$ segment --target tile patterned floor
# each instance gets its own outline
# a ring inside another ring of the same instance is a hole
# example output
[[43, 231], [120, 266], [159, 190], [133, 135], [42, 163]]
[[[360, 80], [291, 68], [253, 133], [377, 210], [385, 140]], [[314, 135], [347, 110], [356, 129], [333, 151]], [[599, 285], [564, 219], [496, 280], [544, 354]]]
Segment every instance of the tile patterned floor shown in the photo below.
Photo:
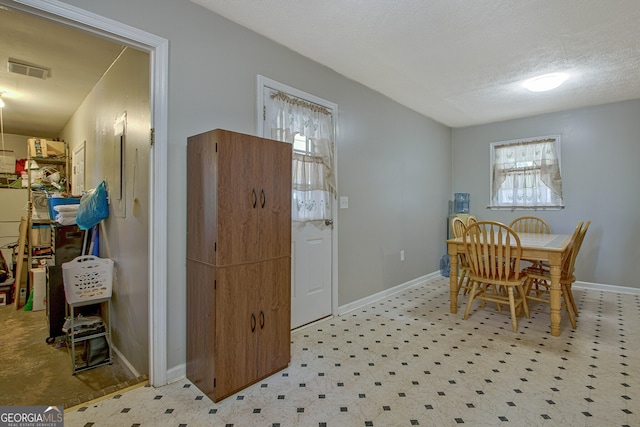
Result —
[[161, 388], [141, 387], [65, 413], [65, 426], [282, 426], [456, 426], [462, 424], [474, 426], [640, 426], [640, 296], [574, 288], [574, 294], [580, 311], [576, 331], [563, 317], [561, 337], [552, 337], [548, 331], [549, 317], [547, 305], [532, 305], [531, 319], [519, 318], [519, 332], [512, 333], [508, 311], [497, 312], [493, 306], [474, 310], [467, 321], [462, 320], [463, 310], [454, 315], [449, 313], [448, 279], [439, 277], [339, 317], [326, 320], [292, 333], [292, 361], [288, 368], [216, 404], [185, 379]]

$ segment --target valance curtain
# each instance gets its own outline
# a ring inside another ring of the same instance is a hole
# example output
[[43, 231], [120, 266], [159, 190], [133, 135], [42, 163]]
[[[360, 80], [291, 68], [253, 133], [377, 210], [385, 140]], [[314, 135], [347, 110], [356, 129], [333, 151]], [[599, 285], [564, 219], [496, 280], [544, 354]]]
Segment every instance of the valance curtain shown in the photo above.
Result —
[[332, 112], [326, 108], [280, 92], [271, 91], [264, 97], [265, 109], [265, 125], [270, 133], [270, 138], [288, 142], [293, 144], [297, 136], [305, 137], [306, 150], [294, 150], [292, 169], [292, 220], [298, 222], [325, 220], [332, 220], [332, 202], [336, 195], [335, 175], [333, 171], [334, 153]]
[[562, 181], [556, 147], [556, 139], [545, 139], [494, 146], [493, 186], [492, 203], [497, 206], [529, 207], [542, 206], [559, 206], [563, 205], [562, 196]]

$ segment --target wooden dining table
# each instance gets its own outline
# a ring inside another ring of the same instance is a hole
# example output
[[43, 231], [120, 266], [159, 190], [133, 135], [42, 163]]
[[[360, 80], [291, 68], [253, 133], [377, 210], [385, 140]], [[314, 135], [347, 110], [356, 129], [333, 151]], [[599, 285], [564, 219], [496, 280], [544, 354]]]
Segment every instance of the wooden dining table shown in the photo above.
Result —
[[[517, 233], [521, 243], [522, 252], [521, 259], [526, 260], [545, 261], [549, 263], [551, 280], [550, 289], [550, 327], [552, 336], [560, 336], [561, 310], [561, 288], [560, 281], [562, 264], [565, 257], [569, 255], [571, 235], [551, 234]], [[465, 249], [462, 237], [446, 240], [450, 257], [450, 313], [456, 314], [458, 309], [458, 254], [464, 254]]]

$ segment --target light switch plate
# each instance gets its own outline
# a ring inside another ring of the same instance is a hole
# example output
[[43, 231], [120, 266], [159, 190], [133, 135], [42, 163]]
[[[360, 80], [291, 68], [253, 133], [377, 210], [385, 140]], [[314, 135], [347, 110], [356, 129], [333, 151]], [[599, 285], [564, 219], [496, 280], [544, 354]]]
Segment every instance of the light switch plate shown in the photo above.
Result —
[[348, 197], [346, 196], [341, 196], [340, 199], [340, 209], [344, 209], [348, 208]]

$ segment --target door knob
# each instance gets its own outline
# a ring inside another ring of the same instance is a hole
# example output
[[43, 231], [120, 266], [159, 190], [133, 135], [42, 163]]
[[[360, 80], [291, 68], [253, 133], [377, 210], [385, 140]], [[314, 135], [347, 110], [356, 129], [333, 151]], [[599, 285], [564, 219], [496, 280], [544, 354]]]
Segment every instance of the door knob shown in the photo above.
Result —
[[325, 221], [325, 225], [328, 226], [332, 226], [333, 224], [333, 220], [327, 219]]

